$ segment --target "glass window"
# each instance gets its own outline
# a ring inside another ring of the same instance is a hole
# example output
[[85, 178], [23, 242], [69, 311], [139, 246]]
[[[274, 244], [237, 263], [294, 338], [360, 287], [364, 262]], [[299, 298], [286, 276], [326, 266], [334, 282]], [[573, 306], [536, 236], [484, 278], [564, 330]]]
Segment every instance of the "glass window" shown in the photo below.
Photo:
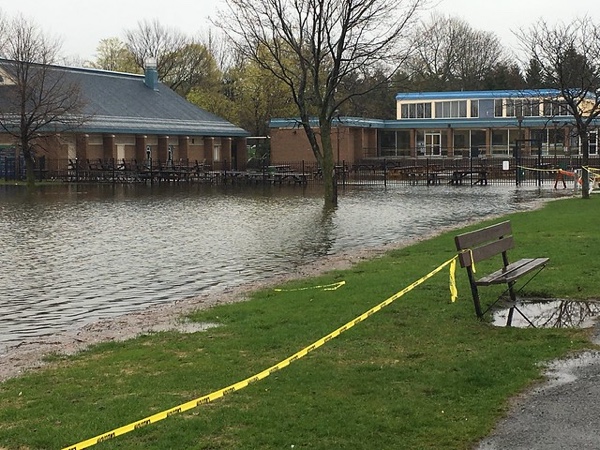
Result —
[[447, 118], [451, 117], [450, 114], [451, 113], [450, 108], [450, 102], [443, 102], [443, 107], [442, 105], [443, 112], [442, 117]]
[[508, 134], [508, 129], [502, 130], [492, 130], [491, 143], [492, 146], [491, 151], [492, 155], [506, 155], [509, 153]]
[[543, 129], [533, 129], [535, 130], [531, 130], [531, 138], [534, 142], [535, 141], [531, 146], [535, 146], [537, 142], [546, 143], [547, 143], [547, 130]]
[[549, 100], [547, 99], [543, 101], [543, 115], [546, 116], [550, 117], [554, 115], [553, 110], [553, 104], [552, 100]]
[[[495, 117], [503, 117], [503, 103], [504, 103], [502, 99], [496, 99], [494, 102], [494, 113]], [[507, 115], [511, 115], [508, 112], [507, 110]]]
[[598, 135], [597, 131], [590, 131], [588, 135], [589, 139], [589, 154], [593, 154], [593, 155], [597, 154], [598, 146]]
[[455, 151], [463, 149], [468, 149], [469, 147], [469, 131], [467, 130], [455, 130], [454, 135], [454, 145]]
[[523, 107], [523, 102], [520, 100], [516, 100], [515, 102], [514, 100], [514, 106], [515, 110], [514, 110], [516, 118], [517, 117], [522, 117], [524, 116]]
[[570, 113], [570, 109], [567, 103], [563, 101], [564, 102], [560, 102], [558, 106], [558, 111], [556, 111], [556, 115], [560, 115], [565, 116], [571, 115]]
[[402, 130], [397, 132], [397, 144], [398, 148], [403, 149], [409, 149], [410, 147], [410, 131], [408, 130]]
[[471, 146], [474, 147], [481, 147], [485, 148], [486, 142], [486, 131], [484, 130], [472, 130], [471, 133]]
[[408, 105], [406, 104], [402, 104], [401, 107], [401, 118], [408, 118]]
[[529, 101], [530, 105], [529, 104], [530, 110], [530, 116], [539, 116], [540, 114], [540, 104], [538, 100], [537, 99], [533, 99]]
[[470, 117], [475, 118], [479, 117], [479, 101], [477, 100], [471, 100], [471, 112]]
[[424, 107], [422, 103], [418, 103], [420, 104], [416, 104], [416, 118], [423, 118], [424, 114]]
[[515, 109], [515, 105], [513, 101], [509, 101], [506, 105], [506, 117], [514, 117], [516, 116]]
[[431, 118], [431, 103], [409, 103], [401, 105], [401, 118]]
[[492, 145], [507, 145], [508, 143], [508, 130], [493, 130], [492, 133]]
[[395, 141], [395, 132], [392, 131], [382, 130], [380, 134], [381, 143], [381, 147], [386, 148], [394, 148], [396, 144]]
[[467, 100], [461, 101], [450, 101], [436, 102], [435, 104], [436, 118], [450, 118], [467, 117]]
[[458, 117], [467, 117], [467, 102], [465, 101], [460, 101], [459, 104], [459, 113]]
[[455, 102], [450, 102], [450, 117], [458, 117], [458, 102], [454, 101]]

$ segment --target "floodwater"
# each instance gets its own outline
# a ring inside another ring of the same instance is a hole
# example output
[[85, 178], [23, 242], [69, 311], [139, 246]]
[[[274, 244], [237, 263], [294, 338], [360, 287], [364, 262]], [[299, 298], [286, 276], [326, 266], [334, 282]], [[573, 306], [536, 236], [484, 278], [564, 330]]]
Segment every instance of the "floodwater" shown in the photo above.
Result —
[[333, 211], [324, 210], [319, 187], [280, 186], [130, 185], [58, 185], [41, 187], [32, 194], [22, 187], [0, 185], [0, 348], [81, 326], [93, 321], [118, 315], [149, 306], [189, 297], [208, 291], [216, 291], [282, 273], [321, 257], [357, 248], [378, 247], [391, 243], [407, 241], [460, 221], [496, 213], [503, 213], [530, 208], [542, 198], [557, 195], [550, 187], [544, 189], [503, 186], [467, 187], [443, 186], [349, 186], [340, 191], [339, 207]]
[[[576, 301], [568, 299], [530, 299], [517, 305], [513, 313], [511, 326], [524, 328], [533, 326], [540, 328], [588, 328], [593, 326], [598, 316], [600, 316], [600, 302], [592, 301]], [[505, 326], [507, 323], [510, 307], [504, 307], [494, 311], [493, 318], [493, 324], [497, 326]]]

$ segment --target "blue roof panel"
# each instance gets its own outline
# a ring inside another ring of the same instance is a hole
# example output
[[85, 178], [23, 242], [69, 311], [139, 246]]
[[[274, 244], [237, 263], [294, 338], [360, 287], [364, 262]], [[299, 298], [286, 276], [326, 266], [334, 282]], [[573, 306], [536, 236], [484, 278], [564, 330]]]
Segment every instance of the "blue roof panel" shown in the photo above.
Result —
[[423, 92], [399, 93], [395, 96], [397, 101], [424, 101], [428, 100], [432, 101], [437, 100], [443, 101], [444, 100], [483, 99], [516, 98], [549, 97], [560, 95], [560, 91], [555, 89], [541, 89], [531, 90], [513, 90], [479, 91], [458, 91], [436, 92]]

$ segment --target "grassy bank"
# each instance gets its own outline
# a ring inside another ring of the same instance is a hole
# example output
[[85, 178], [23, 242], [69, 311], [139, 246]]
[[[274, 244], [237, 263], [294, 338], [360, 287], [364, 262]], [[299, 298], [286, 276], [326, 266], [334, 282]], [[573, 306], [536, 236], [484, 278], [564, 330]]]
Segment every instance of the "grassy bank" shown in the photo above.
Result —
[[[449, 301], [447, 270], [287, 368], [232, 395], [93, 447], [100, 449], [286, 449], [462, 449], [472, 447], [506, 411], [508, 399], [541, 377], [541, 363], [591, 345], [586, 330], [496, 328], [475, 319], [465, 272], [458, 269], [459, 300], [454, 304]], [[103, 344], [76, 357], [55, 357], [56, 366], [0, 384], [0, 449], [36, 449], [61, 448], [217, 390], [254, 374], [278, 362], [349, 321], [416, 280], [455, 255], [452, 232], [341, 271], [287, 284], [283, 292], [267, 290], [256, 293], [251, 301], [218, 307], [192, 315], [193, 320], [221, 323], [220, 327], [194, 334], [161, 333], [122, 343]], [[572, 299], [598, 298], [600, 291], [597, 224], [600, 217], [600, 197], [588, 200], [574, 199], [551, 202], [541, 210], [510, 215], [518, 244], [511, 257], [550, 256], [550, 264], [529, 287], [531, 294]], [[337, 291], [294, 290], [343, 280], [347, 283]], [[493, 300], [495, 289], [483, 289], [484, 302]], [[477, 267], [482, 274], [487, 270], [483, 263]]]

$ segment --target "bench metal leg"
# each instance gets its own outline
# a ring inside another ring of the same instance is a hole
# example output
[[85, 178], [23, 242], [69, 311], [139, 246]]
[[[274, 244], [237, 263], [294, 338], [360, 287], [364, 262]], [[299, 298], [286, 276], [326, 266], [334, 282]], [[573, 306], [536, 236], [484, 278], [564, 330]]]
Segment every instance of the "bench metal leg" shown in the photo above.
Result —
[[475, 282], [475, 278], [473, 273], [471, 267], [468, 267], [467, 270], [471, 288], [473, 300], [476, 314], [479, 319], [483, 319], [484, 313], [481, 309], [480, 299], [478, 290], [477, 286]]
[[[508, 290], [511, 300], [512, 305], [509, 310], [506, 326], [512, 326], [512, 321], [515, 309], [532, 327], [536, 328], [531, 320], [517, 307], [517, 298], [516, 293], [514, 289], [515, 282], [508, 282]], [[528, 283], [533, 277], [524, 284], [517, 292], [523, 289]]]
[[514, 282], [509, 282], [508, 285], [508, 289], [511, 300], [513, 306], [510, 307], [508, 315], [507, 320], [506, 326], [512, 326], [512, 320], [517, 300], [516, 294], [514, 290]]

